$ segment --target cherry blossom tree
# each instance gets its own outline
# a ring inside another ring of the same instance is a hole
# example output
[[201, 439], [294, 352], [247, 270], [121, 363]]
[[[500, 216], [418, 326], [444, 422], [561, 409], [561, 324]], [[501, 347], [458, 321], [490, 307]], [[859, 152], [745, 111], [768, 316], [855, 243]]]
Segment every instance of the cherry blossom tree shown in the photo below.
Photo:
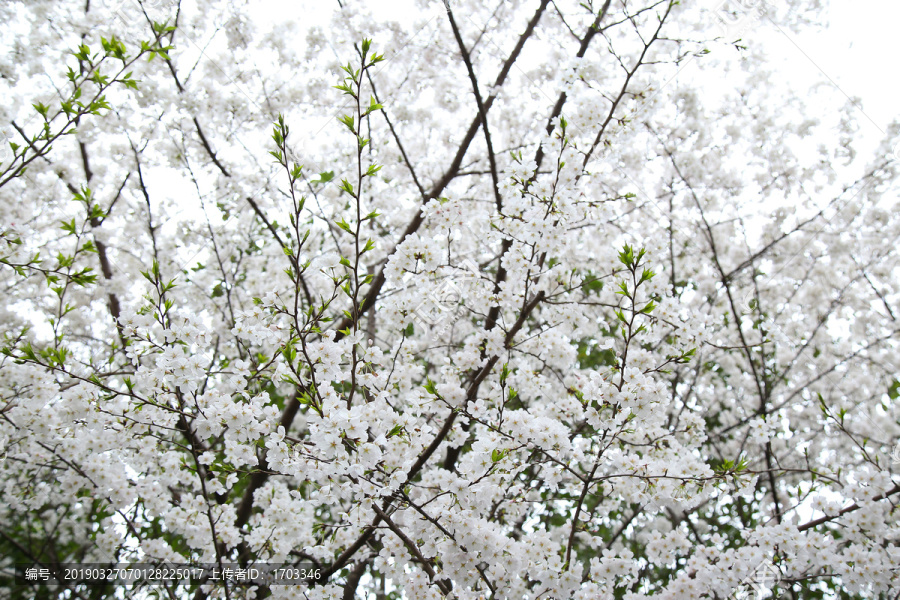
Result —
[[[900, 593], [900, 354], [897, 185], [899, 124], [891, 125], [873, 156], [858, 151], [860, 108], [826, 85], [806, 90], [778, 75], [759, 31], [794, 33], [823, 19], [820, 1], [508, 0], [488, 2], [420, 0], [402, 14], [379, 2], [303, 3], [302, 13], [327, 25], [263, 14], [255, 3], [173, 0], [30, 1], [2, 4], [0, 199], [0, 487], [0, 567], [5, 597], [332, 598], [897, 598]], [[12, 579], [16, 565], [32, 565], [59, 576], [59, 564], [300, 566], [315, 575], [290, 585], [253, 585], [209, 577], [154, 587], [99, 585], [28, 586]]]

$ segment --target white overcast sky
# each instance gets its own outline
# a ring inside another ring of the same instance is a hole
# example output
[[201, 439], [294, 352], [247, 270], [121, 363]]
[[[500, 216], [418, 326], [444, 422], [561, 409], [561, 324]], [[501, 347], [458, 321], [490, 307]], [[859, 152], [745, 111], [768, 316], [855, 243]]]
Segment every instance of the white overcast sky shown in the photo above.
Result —
[[[900, 18], [900, 0], [833, 0], [824, 15], [828, 22], [824, 27], [813, 27], [801, 34], [786, 34], [769, 25], [763, 31], [755, 30], [750, 37], [770, 47], [769, 55], [795, 83], [805, 88], [819, 81], [830, 81], [841, 99], [844, 95], [861, 98], [860, 131], [874, 147], [891, 121], [900, 118], [900, 78], [897, 73], [900, 62], [900, 45], [896, 31]], [[275, 23], [294, 13], [302, 24], [316, 23], [326, 27], [331, 11], [337, 9], [337, 0], [322, 0], [321, 11], [314, 15], [297, 5], [286, 6], [284, 0], [258, 0], [256, 15], [264, 22]], [[416, 15], [417, 9], [413, 0], [392, 0], [384, 8], [399, 20]], [[730, 0], [752, 6], [758, 0]], [[701, 0], [704, 4], [715, 6], [719, 0]]]
[[860, 98], [859, 124], [860, 132], [873, 147], [880, 140], [890, 123], [900, 117], [898, 66], [900, 55], [896, 27], [900, 19], [900, 0], [836, 0], [825, 15], [829, 21], [826, 27], [807, 31], [799, 35], [781, 33], [771, 30], [764, 40], [771, 45], [770, 55], [797, 83], [805, 86], [824, 79], [833, 83], [836, 94]]

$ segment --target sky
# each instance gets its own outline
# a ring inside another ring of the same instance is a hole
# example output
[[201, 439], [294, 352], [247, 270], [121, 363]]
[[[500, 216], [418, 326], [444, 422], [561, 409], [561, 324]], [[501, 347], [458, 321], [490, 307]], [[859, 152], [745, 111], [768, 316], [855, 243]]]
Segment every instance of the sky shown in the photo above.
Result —
[[[900, 45], [896, 40], [896, 25], [900, 20], [900, 0], [832, 0], [824, 14], [827, 24], [811, 27], [800, 34], [785, 31], [769, 23], [748, 33], [744, 39], [765, 44], [768, 55], [794, 83], [807, 87], [821, 81], [829, 82], [838, 96], [859, 98], [860, 134], [867, 136], [867, 145], [874, 148], [892, 120], [900, 118], [900, 80], [897, 76], [897, 67], [900, 62]], [[289, 8], [283, 0], [254, 0], [259, 10], [254, 12], [261, 22], [271, 25], [295, 15], [304, 26], [313, 23], [326, 26], [331, 12], [339, 8], [336, 0], [324, 0], [313, 14], [296, 4]], [[399, 20], [416, 17], [417, 11], [414, 0], [392, 0], [386, 7]], [[705, 6], [712, 8], [722, 5], [755, 6], [773, 4], [776, 0], [698, 0]]]
[[770, 31], [764, 41], [771, 46], [770, 55], [795, 81], [810, 84], [818, 80], [830, 81], [836, 94], [860, 98], [858, 114], [861, 134], [873, 148], [886, 130], [891, 121], [900, 118], [900, 80], [897, 76], [897, 67], [900, 62], [900, 46], [897, 42], [896, 25], [900, 20], [900, 1], [896, 0], [835, 0], [825, 15], [830, 20], [827, 26], [808, 30], [799, 35]]
[[[900, 119], [900, 107], [896, 100], [900, 82], [892, 75], [900, 57], [900, 49], [894, 41], [894, 26], [900, 19], [900, 0], [860, 0], [854, 3], [843, 0], [834, 0], [823, 15], [823, 24], [810, 26], [801, 33], [788, 31], [762, 17], [740, 31], [745, 44], [763, 49], [772, 66], [782, 73], [782, 83], [798, 89], [806, 89], [822, 82], [840, 104], [850, 97], [858, 98], [856, 115], [859, 128], [856, 144], [862, 158], [870, 157], [885, 134], [891, 121]], [[272, 27], [289, 19], [296, 19], [302, 31], [315, 24], [327, 29], [331, 15], [339, 8], [337, 0], [320, 0], [316, 10], [310, 10], [311, 2], [286, 3], [282, 0], [251, 0], [252, 14], [262, 28]], [[385, 7], [389, 18], [411, 21], [424, 16], [414, 0], [391, 0]], [[696, 82], [698, 75], [705, 78], [703, 85], [729, 85], [716, 71], [700, 72], [699, 59], [679, 72], [678, 78]], [[722, 6], [755, 7], [774, 4], [774, 0], [688, 0], [698, 2], [715, 14]], [[320, 130], [323, 122], [334, 117], [329, 114], [307, 125], [311, 134]], [[434, 18], [443, 18], [439, 0], [434, 0], [435, 9], [426, 16]], [[298, 54], [302, 54], [303, 38], [295, 40]], [[303, 123], [292, 123], [295, 132], [304, 132]], [[361, 2], [373, 0], [345, 0], [345, 2]], [[229, 65], [221, 65], [228, 72]]]
[[864, 103], [864, 113], [879, 127], [885, 127], [890, 120], [897, 118], [900, 107], [897, 101], [900, 84], [896, 70], [900, 56], [900, 47], [897, 43], [896, 25], [900, 20], [900, 3], [896, 0], [869, 0], [860, 3], [838, 2], [833, 12], [834, 17], [830, 28], [818, 34], [807, 34], [797, 41], [800, 47], [817, 66], [832, 79], [840, 89], [849, 94], [862, 96]]

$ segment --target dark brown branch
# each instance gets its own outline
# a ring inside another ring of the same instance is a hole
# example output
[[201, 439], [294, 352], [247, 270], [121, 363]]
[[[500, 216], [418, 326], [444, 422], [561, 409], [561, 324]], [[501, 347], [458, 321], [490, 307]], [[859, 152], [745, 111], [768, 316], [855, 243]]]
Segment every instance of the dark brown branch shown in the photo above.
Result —
[[643, 64], [650, 47], [659, 39], [659, 35], [666, 20], [674, 7], [675, 3], [670, 2], [665, 13], [659, 19], [659, 24], [650, 40], [644, 44], [644, 47], [635, 64], [631, 69], [626, 71], [626, 77], [619, 94], [613, 102], [605, 119], [590, 148], [585, 155], [582, 166], [585, 167], [605, 134], [607, 128], [614, 116], [616, 110], [627, 92], [629, 84], [637, 71]]
[[196, 127], [197, 132], [203, 146], [217, 168], [227, 177], [231, 176], [228, 170], [220, 162], [216, 154], [212, 149], [196, 117], [192, 117], [192, 120]]
[[[258, 205], [251, 197], [246, 197], [247, 201], [253, 209], [256, 214], [264, 224], [273, 236], [280, 247], [285, 248], [286, 246], [277, 231], [262, 211]], [[294, 266], [298, 278], [309, 306], [313, 305], [312, 295], [300, 270], [299, 262], [293, 255], [289, 257]]]
[[[606, 0], [602, 9], [582, 39], [576, 57], [583, 58], [592, 40], [600, 30], [600, 24], [607, 13], [612, 0]], [[549, 135], [553, 128], [553, 120], [561, 114], [563, 106], [567, 99], [567, 94], [563, 91], [559, 96], [548, 120], [546, 130]], [[535, 158], [535, 173], [540, 168], [544, 155], [543, 148], [539, 145]]]
[[398, 536], [410, 552], [419, 562], [432, 581], [441, 591], [444, 595], [448, 595], [451, 591], [447, 581], [441, 580], [436, 580], [436, 574], [429, 561], [425, 559], [416, 545], [390, 518], [376, 503], [372, 505], [377, 514], [388, 526], [394, 534]]
[[[498, 212], [502, 213], [502, 199], [499, 189], [499, 179], [497, 170], [496, 159], [489, 129], [487, 113], [481, 95], [469, 52], [465, 45], [449, 4], [448, 2], [446, 9], [450, 24], [469, 77], [475, 98], [482, 131], [485, 139], [495, 201]], [[541, 10], [545, 8], [550, 0], [543, 0]]]
[[365, 572], [368, 565], [368, 561], [360, 561], [352, 568], [344, 585], [344, 592], [342, 596], [342, 600], [355, 600], [356, 596], [356, 590], [362, 577]]
[[[404, 163], [409, 171], [414, 183], [423, 199], [427, 197], [426, 191], [421, 183], [401, 141], [399, 136], [385, 109], [384, 108], [380, 111], [388, 126], [394, 140], [397, 145], [403, 159]], [[367, 70], [366, 75], [376, 102], [381, 103], [371, 72]]]
[[[805, 531], [836, 519], [843, 515], [860, 509], [859, 505], [855, 503], [850, 506], [843, 509], [836, 515], [832, 516], [825, 516], [806, 523], [798, 527], [799, 532]], [[892, 489], [873, 499], [875, 501], [885, 499], [899, 492], [900, 492], [900, 484], [893, 486]]]
[[[450, 165], [440, 179], [434, 183], [423, 199], [423, 205], [433, 199], [438, 197], [456, 176], [460, 169], [466, 154], [481, 124], [480, 112], [472, 121]], [[548, 3], [542, 2], [501, 69], [492, 88], [497, 89], [502, 85], [520, 54], [526, 41], [530, 38]], [[384, 268], [382, 268], [375, 277], [361, 305], [364, 309], [374, 304], [385, 282]], [[422, 212], [418, 210], [397, 243], [399, 245], [410, 235], [416, 232], [424, 220]], [[335, 341], [343, 337], [339, 330], [352, 329], [352, 319], [344, 317], [336, 327], [338, 331], [335, 336]], [[492, 93], [484, 103], [484, 115], [489, 111], [496, 97]]]
[[[248, 522], [252, 512], [253, 504], [253, 494], [258, 489], [266, 482], [269, 476], [269, 471], [267, 462], [264, 457], [260, 462], [260, 468], [251, 475], [250, 482], [245, 490], [236, 512], [235, 527], [239, 529]], [[290, 426], [295, 418], [300, 406], [299, 398], [306, 389], [302, 389], [297, 391], [287, 403], [279, 424], [285, 428], [285, 432], [289, 431]]]

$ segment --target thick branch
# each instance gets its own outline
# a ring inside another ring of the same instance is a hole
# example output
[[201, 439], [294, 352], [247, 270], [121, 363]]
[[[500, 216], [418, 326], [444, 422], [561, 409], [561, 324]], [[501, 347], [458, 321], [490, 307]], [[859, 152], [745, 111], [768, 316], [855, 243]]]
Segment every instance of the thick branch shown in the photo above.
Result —
[[[843, 515], [860, 509], [859, 505], [855, 503], [850, 506], [843, 509], [836, 515], [832, 516], [825, 516], [806, 523], [798, 527], [799, 532], [805, 531], [836, 519]], [[885, 499], [899, 492], [900, 492], [900, 484], [896, 484], [892, 489], [873, 499], [876, 501]]]

